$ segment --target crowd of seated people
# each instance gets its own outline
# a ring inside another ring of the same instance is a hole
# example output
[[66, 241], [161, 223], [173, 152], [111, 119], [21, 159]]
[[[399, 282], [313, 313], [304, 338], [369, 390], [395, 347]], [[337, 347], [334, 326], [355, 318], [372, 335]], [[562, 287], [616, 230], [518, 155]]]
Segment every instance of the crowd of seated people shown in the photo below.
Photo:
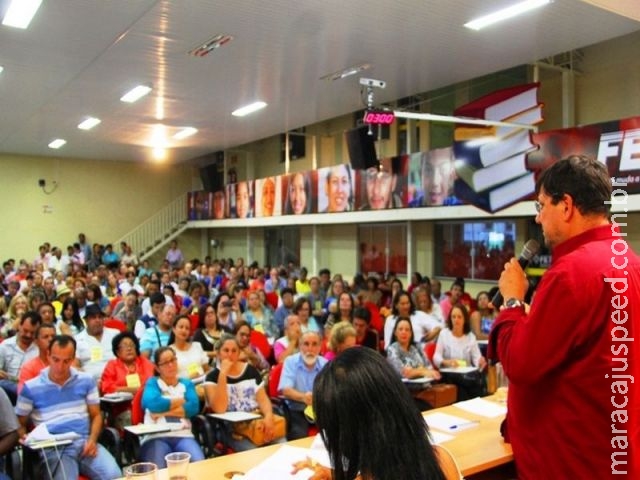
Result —
[[[352, 283], [324, 268], [314, 275], [291, 264], [272, 268], [230, 259], [185, 261], [174, 242], [165, 261], [155, 269], [146, 261], [140, 262], [125, 243], [119, 251], [96, 244], [89, 246], [82, 235], [64, 256], [59, 248], [43, 244], [35, 261], [4, 262], [0, 278], [0, 336], [0, 384], [12, 403], [20, 405], [20, 391], [25, 385], [30, 393], [42, 372], [54, 370], [49, 344], [56, 334], [62, 354], [55, 361], [70, 361], [68, 375], [81, 374], [89, 392], [95, 387], [96, 397], [121, 392], [141, 394], [146, 423], [167, 417], [182, 419], [186, 432], [143, 438], [141, 457], [161, 464], [161, 453], [188, 444], [194, 461], [202, 456], [193, 452], [199, 446], [187, 432], [188, 418], [201, 411], [260, 410], [267, 420], [271, 414], [267, 385], [271, 380], [289, 408], [287, 438], [294, 439], [307, 434], [314, 423], [304, 411], [311, 403], [313, 380], [325, 364], [353, 345], [371, 349], [384, 355], [400, 376], [441, 378], [436, 368], [467, 364], [483, 369], [487, 363], [477, 351], [476, 337], [486, 333], [495, 314], [487, 307], [487, 293], [477, 296], [478, 310], [471, 315], [476, 305], [464, 291], [463, 279], [457, 279], [448, 293], [432, 292], [429, 278], [416, 273], [406, 291], [398, 277], [357, 276]], [[132, 420], [126, 404], [110, 410], [110, 418], [119, 429]], [[228, 432], [224, 440], [235, 450], [251, 447], [251, 441]], [[460, 385], [461, 398], [483, 393]], [[436, 345], [433, 363], [426, 353], [428, 344]], [[29, 365], [28, 376], [22, 379], [20, 368]], [[178, 389], [182, 400], [171, 400]], [[454, 376], [446, 375], [447, 382], [456, 383]], [[73, 357], [67, 344], [73, 338]], [[269, 375], [277, 366], [279, 378]], [[245, 399], [250, 390], [255, 398]]]

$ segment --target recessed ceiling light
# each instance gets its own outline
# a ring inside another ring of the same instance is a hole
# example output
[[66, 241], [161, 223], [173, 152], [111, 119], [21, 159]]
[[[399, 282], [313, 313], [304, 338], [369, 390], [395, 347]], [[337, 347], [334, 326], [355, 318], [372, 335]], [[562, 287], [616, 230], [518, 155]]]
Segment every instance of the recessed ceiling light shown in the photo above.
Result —
[[93, 117], [89, 117], [76, 126], [80, 129], [85, 130], [89, 130], [101, 123], [101, 120], [97, 118]]
[[147, 85], [138, 85], [120, 98], [121, 101], [129, 103], [133, 103], [146, 95], [151, 92], [152, 88]]
[[186, 127], [184, 128], [173, 135], [173, 138], [176, 139], [180, 140], [188, 137], [193, 135], [199, 131], [196, 128], [192, 127]]
[[54, 149], [58, 149], [65, 145], [67, 143], [66, 140], [62, 139], [56, 139], [54, 140], [48, 144], [48, 147]]
[[486, 27], [503, 20], [511, 18], [531, 10], [545, 5], [551, 3], [551, 0], [526, 0], [521, 2], [470, 21], [464, 24], [465, 27], [475, 30], [479, 30]]
[[29, 25], [32, 19], [42, 3], [42, 0], [13, 0], [10, 5], [6, 13], [2, 22], [3, 25], [17, 28], [26, 29]]
[[162, 161], [166, 159], [167, 157], [167, 149], [162, 147], [153, 147], [152, 150], [152, 155], [154, 160], [158, 161]]
[[261, 101], [257, 101], [243, 107], [239, 108], [232, 112], [232, 116], [242, 117], [255, 112], [267, 106], [266, 102]]
[[372, 65], [368, 63], [364, 63], [358, 65], [352, 66], [336, 72], [320, 77], [321, 80], [333, 81], [348, 77], [369, 69], [370, 69]]

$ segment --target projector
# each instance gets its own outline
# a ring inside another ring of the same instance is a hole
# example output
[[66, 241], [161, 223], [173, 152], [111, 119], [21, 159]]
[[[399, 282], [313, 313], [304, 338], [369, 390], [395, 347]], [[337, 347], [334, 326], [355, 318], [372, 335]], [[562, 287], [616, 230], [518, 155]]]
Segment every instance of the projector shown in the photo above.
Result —
[[364, 86], [369, 87], [374, 87], [383, 89], [387, 86], [385, 81], [366, 78], [360, 78], [359, 83]]

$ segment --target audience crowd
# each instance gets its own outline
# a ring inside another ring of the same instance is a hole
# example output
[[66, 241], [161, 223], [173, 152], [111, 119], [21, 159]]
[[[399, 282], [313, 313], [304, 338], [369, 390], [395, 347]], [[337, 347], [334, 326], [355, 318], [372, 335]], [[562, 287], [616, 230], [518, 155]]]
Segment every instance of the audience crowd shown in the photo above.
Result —
[[[439, 367], [475, 366], [480, 374], [487, 365], [476, 341], [485, 339], [495, 316], [488, 305], [489, 293], [482, 292], [475, 303], [464, 290], [464, 279], [456, 278], [449, 292], [442, 292], [440, 282], [415, 273], [406, 289], [394, 274], [367, 277], [357, 274], [352, 283], [324, 268], [315, 275], [294, 264], [276, 266], [246, 265], [243, 259], [186, 260], [174, 239], [161, 266], [155, 268], [140, 260], [124, 241], [118, 250], [111, 245], [89, 244], [83, 233], [65, 252], [44, 242], [33, 261], [4, 260], [0, 274], [0, 386], [16, 410], [19, 436], [43, 422], [51, 433], [78, 432], [79, 438], [62, 451], [66, 473], [79, 472], [91, 478], [114, 478], [114, 464], [107, 451], [96, 444], [103, 423], [99, 414], [100, 396], [119, 393], [131, 394], [144, 411], [143, 423], [174, 422], [185, 427], [143, 438], [140, 459], [163, 464], [164, 454], [179, 448], [190, 452], [194, 461], [203, 457], [189, 429], [189, 418], [204, 409], [215, 412], [259, 410], [265, 417], [268, 441], [284, 441], [273, 436], [273, 412], [268, 393], [276, 391], [288, 409], [287, 440], [304, 437], [313, 431], [312, 393], [314, 380], [325, 364], [350, 347], [370, 348], [385, 357], [398, 376], [409, 378], [426, 377], [458, 384], [456, 374], [439, 375]], [[461, 399], [486, 393], [482, 375], [472, 378], [462, 377], [457, 389]], [[235, 451], [254, 447], [253, 441], [226, 430], [225, 441]], [[119, 429], [132, 421], [130, 405], [112, 410], [110, 418]], [[55, 416], [55, 406], [67, 400], [72, 406], [69, 417], [61, 420]]]

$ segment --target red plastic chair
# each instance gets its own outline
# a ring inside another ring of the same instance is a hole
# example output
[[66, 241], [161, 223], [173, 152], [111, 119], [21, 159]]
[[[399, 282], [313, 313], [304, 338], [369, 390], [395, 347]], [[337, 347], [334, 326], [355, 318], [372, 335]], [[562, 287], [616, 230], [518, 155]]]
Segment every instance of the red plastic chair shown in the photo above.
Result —
[[278, 308], [279, 298], [276, 292], [269, 292], [265, 293], [265, 297], [266, 301], [271, 307], [274, 311]]
[[279, 395], [278, 391], [278, 387], [280, 379], [282, 372], [283, 364], [282, 363], [273, 366], [270, 371], [269, 376], [268, 389], [268, 393], [269, 397], [274, 398], [278, 397]]
[[370, 313], [371, 320], [370, 321], [370, 328], [371, 328], [377, 331], [379, 336], [383, 336], [384, 330], [384, 320], [381, 314], [379, 309], [375, 303], [371, 302], [365, 302], [364, 307], [368, 309]]
[[194, 334], [198, 328], [199, 324], [199, 315], [197, 314], [190, 314], [189, 317], [191, 324], [191, 335], [195, 335]]
[[433, 358], [435, 353], [436, 345], [434, 342], [428, 342], [424, 347], [424, 352], [426, 356], [433, 366], [435, 368], [436, 368], [433, 362]]
[[113, 318], [108, 318], [110, 319], [105, 320], [104, 326], [108, 328], [111, 328], [116, 329], [121, 332], [125, 332], [127, 328], [125, 324], [121, 321], [117, 319]]
[[250, 336], [250, 344], [259, 349], [265, 359], [270, 360], [272, 353], [272, 348], [265, 334], [258, 331], [252, 329]]

